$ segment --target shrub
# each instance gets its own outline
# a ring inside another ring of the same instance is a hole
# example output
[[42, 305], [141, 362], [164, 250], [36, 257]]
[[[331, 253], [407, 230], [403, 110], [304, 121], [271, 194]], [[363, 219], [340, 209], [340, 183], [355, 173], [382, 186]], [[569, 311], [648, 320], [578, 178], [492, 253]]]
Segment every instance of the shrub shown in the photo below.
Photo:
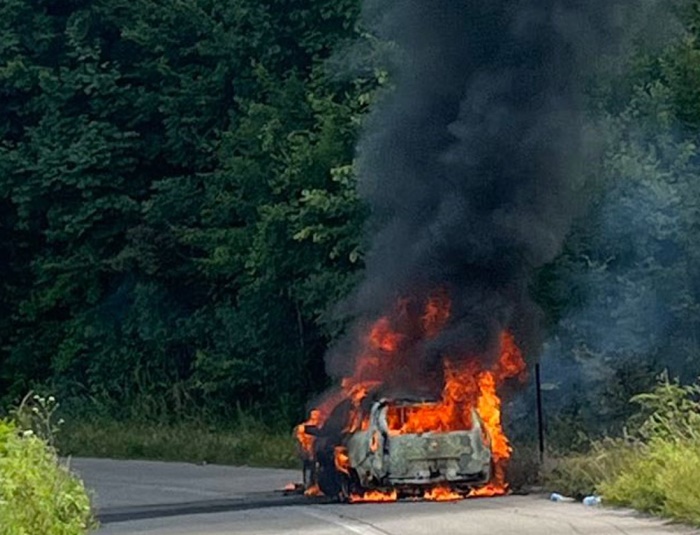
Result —
[[594, 494], [600, 485], [612, 475], [626, 471], [640, 453], [640, 448], [628, 439], [606, 439], [591, 444], [587, 453], [576, 454], [551, 460], [546, 468], [546, 481], [550, 487], [560, 492], [580, 499], [587, 495]]
[[608, 439], [592, 443], [589, 453], [560, 459], [550, 471], [547, 477], [549, 484], [561, 492], [578, 495], [596, 492], [601, 493], [607, 503], [632, 507], [639, 510], [665, 516], [677, 520], [700, 525], [700, 486], [697, 482], [697, 475], [700, 471], [700, 383], [684, 386], [663, 377], [651, 393], [636, 396], [632, 401], [640, 405], [642, 410], [629, 421], [630, 434], [620, 439]]
[[52, 445], [32, 430], [20, 428], [15, 422], [8, 419], [0, 419], [0, 535], [84, 535], [94, 526], [89, 499], [82, 482], [72, 475], [66, 466], [61, 463]]
[[700, 525], [700, 487], [697, 481], [697, 475], [700, 471], [700, 443], [661, 441], [657, 440], [645, 447], [644, 454], [636, 458], [627, 468], [608, 480], [601, 483], [599, 489], [609, 503], [630, 506], [636, 509], [669, 517], [678, 520], [690, 522]]
[[652, 392], [635, 397], [633, 401], [641, 404], [643, 420], [637, 432], [641, 454], [633, 458], [624, 469], [617, 469], [612, 476], [602, 481], [598, 488], [610, 503], [632, 506], [637, 509], [663, 515], [678, 520], [691, 522], [700, 525], [700, 486], [697, 482], [697, 475], [700, 470], [700, 384], [682, 386], [664, 378]]

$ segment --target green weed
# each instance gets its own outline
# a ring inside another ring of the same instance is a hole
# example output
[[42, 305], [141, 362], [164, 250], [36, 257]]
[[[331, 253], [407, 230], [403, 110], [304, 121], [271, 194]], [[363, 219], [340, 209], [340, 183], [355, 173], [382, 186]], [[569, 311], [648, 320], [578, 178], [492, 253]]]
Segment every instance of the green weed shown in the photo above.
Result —
[[641, 406], [639, 414], [631, 419], [628, 435], [620, 439], [608, 439], [592, 443], [589, 453], [559, 459], [549, 470], [547, 476], [548, 484], [559, 491], [578, 496], [595, 492], [602, 494], [606, 503], [630, 507], [681, 521], [700, 525], [700, 487], [697, 483], [697, 475], [700, 471], [700, 384], [683, 386], [664, 377], [652, 392], [637, 396], [631, 400]]
[[59, 461], [56, 451], [43, 435], [47, 429], [45, 424], [33, 429], [25, 425], [29, 422], [42, 422], [50, 426], [52, 435], [56, 430], [51, 423], [51, 415], [42, 411], [55, 405], [53, 400], [36, 397], [25, 402], [16, 413], [17, 422], [6, 419], [0, 420], [0, 535], [82, 535], [88, 532], [94, 525], [89, 498], [81, 481], [72, 475], [66, 466]]
[[249, 421], [238, 421], [237, 425], [215, 426], [194, 422], [151, 424], [139, 421], [99, 420], [71, 422], [60, 435], [59, 442], [62, 452], [76, 456], [192, 462], [286, 468], [297, 468], [299, 463], [291, 431], [286, 432], [273, 430], [261, 424]]

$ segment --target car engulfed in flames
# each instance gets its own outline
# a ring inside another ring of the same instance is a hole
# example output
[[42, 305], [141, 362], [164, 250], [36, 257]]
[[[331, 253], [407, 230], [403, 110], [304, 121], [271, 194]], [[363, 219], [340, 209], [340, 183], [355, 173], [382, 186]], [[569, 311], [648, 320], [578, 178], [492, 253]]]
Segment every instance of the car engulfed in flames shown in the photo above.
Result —
[[[329, 454], [318, 459], [305, 459], [305, 485], [308, 491], [317, 488], [326, 495], [335, 496], [348, 501], [381, 501], [381, 497], [395, 499], [400, 496], [423, 497], [429, 499], [456, 499], [490, 482], [493, 462], [490, 439], [477, 412], [472, 410], [470, 430], [399, 434], [397, 425], [404, 425], [415, 411], [432, 410], [437, 402], [382, 399], [371, 404], [368, 428], [347, 435], [343, 445], [334, 447], [331, 466]], [[316, 433], [322, 438], [318, 430], [311, 428], [307, 432]]]
[[[296, 428], [295, 432], [304, 468], [304, 486], [307, 495], [323, 494], [349, 502], [392, 501], [404, 496], [436, 500], [453, 500], [471, 496], [495, 496], [508, 492], [505, 471], [512, 449], [502, 426], [500, 388], [509, 380], [525, 380], [526, 364], [513, 336], [502, 331], [488, 359], [483, 355], [441, 355], [430, 370], [416, 368], [416, 348], [436, 337], [449, 323], [451, 303], [445, 292], [437, 292], [420, 307], [408, 300], [402, 300], [392, 314], [380, 318], [372, 324], [354, 359], [352, 372], [317, 402], [307, 421]], [[426, 385], [430, 386], [431, 396], [422, 395]]]

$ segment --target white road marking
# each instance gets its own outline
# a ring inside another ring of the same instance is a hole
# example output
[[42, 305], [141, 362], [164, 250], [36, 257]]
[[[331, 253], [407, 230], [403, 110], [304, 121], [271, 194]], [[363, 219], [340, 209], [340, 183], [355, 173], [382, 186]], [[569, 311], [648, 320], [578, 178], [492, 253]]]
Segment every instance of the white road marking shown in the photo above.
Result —
[[333, 514], [322, 511], [314, 507], [295, 507], [294, 509], [302, 514], [312, 517], [337, 526], [357, 535], [390, 535], [386, 532], [378, 529], [370, 525], [354, 519]]

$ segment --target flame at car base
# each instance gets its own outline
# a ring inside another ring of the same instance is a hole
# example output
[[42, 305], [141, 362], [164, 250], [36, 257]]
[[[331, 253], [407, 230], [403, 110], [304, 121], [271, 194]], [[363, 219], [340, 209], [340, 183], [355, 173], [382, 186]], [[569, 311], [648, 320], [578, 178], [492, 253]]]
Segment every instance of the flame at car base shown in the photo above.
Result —
[[[485, 365], [487, 359], [462, 355], [441, 357], [442, 377], [442, 391], [439, 399], [429, 402], [414, 404], [399, 414], [396, 410], [386, 412], [389, 435], [440, 433], [472, 429], [472, 411], [476, 410], [483, 423], [484, 431], [483, 440], [489, 443], [493, 460], [491, 479], [486, 485], [459, 492], [442, 483], [422, 491], [423, 500], [448, 501], [471, 497], [495, 496], [507, 493], [506, 468], [512, 449], [502, 425], [499, 389], [506, 381], [513, 379], [524, 381], [526, 374], [526, 364], [513, 336], [504, 330], [500, 336], [497, 359], [489, 365]], [[377, 320], [371, 327], [362, 345], [363, 349], [355, 360], [353, 374], [341, 380], [340, 388], [327, 394], [323, 401], [311, 412], [309, 420], [297, 427], [295, 433], [303, 455], [313, 458], [316, 437], [306, 432], [306, 425], [321, 429], [333, 411], [342, 403], [349, 402], [343, 434], [347, 435], [369, 428], [369, 416], [361, 407], [369, 395], [381, 390], [400, 368], [406, 365], [405, 347], [415, 343], [416, 338], [425, 341], [436, 338], [449, 322], [452, 304], [446, 292], [441, 291], [428, 298], [419, 316], [410, 312], [411, 300], [400, 300], [394, 312]], [[396, 489], [371, 490], [347, 496], [349, 502], [356, 503], [396, 501], [399, 496]], [[350, 474], [350, 464], [347, 449], [340, 443], [334, 450], [335, 469], [340, 473]], [[320, 490], [315, 486], [306, 493], [318, 494]], [[373, 436], [369, 448], [376, 448], [377, 440]]]

